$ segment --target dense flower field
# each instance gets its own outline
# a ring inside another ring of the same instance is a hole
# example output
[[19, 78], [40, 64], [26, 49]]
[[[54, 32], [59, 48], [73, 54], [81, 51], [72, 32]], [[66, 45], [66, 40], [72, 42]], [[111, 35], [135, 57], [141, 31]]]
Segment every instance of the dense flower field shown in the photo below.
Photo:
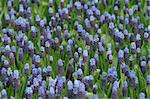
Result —
[[150, 99], [150, 0], [0, 0], [0, 99], [111, 99]]

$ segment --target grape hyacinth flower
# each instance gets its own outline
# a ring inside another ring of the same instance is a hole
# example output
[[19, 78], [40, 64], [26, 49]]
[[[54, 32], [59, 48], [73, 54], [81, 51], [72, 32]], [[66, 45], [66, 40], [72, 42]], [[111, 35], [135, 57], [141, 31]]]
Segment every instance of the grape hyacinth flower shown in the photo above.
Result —
[[47, 96], [51, 99], [55, 99], [55, 91], [54, 87], [50, 87], [49, 96]]
[[7, 99], [7, 94], [6, 89], [3, 89], [1, 92], [2, 97], [0, 98], [4, 99]]
[[12, 96], [10, 96], [10, 99], [16, 99]]
[[40, 86], [38, 90], [38, 97], [46, 98], [46, 91], [44, 87], [42, 86]]
[[19, 56], [19, 60], [22, 60], [24, 55], [23, 49], [21, 48], [19, 48], [18, 51]]
[[98, 49], [101, 55], [102, 53], [103, 55], [104, 49], [104, 48], [101, 42], [99, 42], [98, 45]]
[[31, 87], [27, 87], [26, 90], [26, 98], [28, 99], [32, 99], [33, 93], [33, 89]]
[[6, 84], [9, 86], [13, 81], [12, 77], [13, 75], [13, 73], [10, 67], [9, 69], [8, 67], [7, 72], [8, 80]]
[[40, 16], [38, 14], [36, 17], [36, 22], [39, 27], [40, 25]]
[[118, 60], [119, 64], [123, 63], [124, 59], [124, 51], [123, 50], [119, 50], [118, 55]]
[[141, 61], [140, 68], [141, 66], [141, 70], [143, 74], [146, 73], [147, 69], [146, 68], [146, 61]]
[[118, 99], [118, 90], [117, 86], [113, 86], [112, 89], [112, 94], [111, 98], [114, 99]]
[[150, 86], [150, 76], [149, 74], [146, 78], [147, 85]]
[[29, 63], [26, 63], [24, 67], [24, 71], [25, 75], [29, 75], [29, 69], [30, 71]]
[[110, 54], [108, 57], [109, 61], [109, 64], [112, 64], [113, 62], [113, 55]]
[[47, 77], [50, 77], [51, 76], [52, 68], [52, 67], [48, 65], [46, 69], [46, 73]]
[[10, 22], [10, 17], [7, 13], [5, 16], [7, 26]]
[[58, 61], [58, 75], [62, 76], [64, 73], [63, 65], [64, 65], [62, 60], [60, 58]]
[[9, 56], [10, 52], [10, 47], [11, 46], [7, 45], [6, 44], [5, 49], [6, 56]]
[[111, 67], [113, 68], [109, 68], [108, 71], [108, 81], [112, 83], [117, 79], [117, 72], [115, 67]]
[[4, 62], [3, 60], [2, 65], [6, 68], [8, 68], [10, 65], [8, 60], [4, 59]]
[[125, 75], [126, 76], [129, 78], [130, 70], [129, 66], [125, 64], [122, 63], [121, 65], [122, 69], [122, 71]]
[[35, 53], [33, 57], [32, 56], [35, 67], [39, 67], [40, 65], [41, 59], [39, 55], [35, 55]]
[[32, 26], [31, 29], [32, 33], [32, 37], [34, 38], [38, 37], [37, 36], [38, 29], [34, 26]]
[[132, 54], [129, 58], [129, 66], [131, 66], [132, 68], [133, 64], [133, 57]]
[[118, 13], [118, 6], [115, 6], [114, 9], [114, 14], [117, 15]]
[[36, 77], [38, 72], [37, 68], [33, 68], [32, 71], [32, 76], [35, 77]]
[[136, 46], [135, 42], [132, 42], [131, 45], [131, 50], [132, 54], [135, 54], [136, 52]]
[[91, 65], [90, 69], [91, 67], [91, 71], [94, 71], [92, 72], [96, 71], [96, 62], [94, 58], [91, 58], [90, 61], [90, 67]]
[[85, 50], [83, 52], [83, 62], [86, 63], [87, 63], [88, 59], [88, 52], [89, 51]]
[[140, 2], [140, 0], [100, 0], [67, 0], [69, 1], [61, 0], [1, 0], [0, 7], [1, 16], [0, 19], [0, 57], [0, 98], [5, 99], [12, 99], [16, 98], [25, 99], [23, 98], [30, 99], [34, 98], [43, 99], [70, 99], [68, 98], [77, 99], [89, 99], [110, 98], [114, 99], [125, 98], [129, 99], [135, 98], [144, 99], [150, 97], [149, 91], [150, 81], [150, 51], [149, 47], [150, 29], [149, 21], [150, 11], [150, 0]]
[[43, 58], [45, 54], [45, 50], [43, 46], [40, 48], [40, 57]]
[[106, 72], [102, 72], [102, 89], [104, 90], [106, 88], [107, 80], [107, 73]]
[[148, 42], [149, 35], [146, 31], [144, 34], [144, 41], [147, 42]]
[[77, 72], [78, 79], [81, 80], [83, 76], [83, 72], [81, 68], [79, 68]]
[[75, 52], [74, 55], [74, 61], [76, 65], [78, 62], [79, 55], [78, 52]]
[[120, 46], [119, 42], [116, 42], [116, 46], [115, 49], [118, 53], [120, 48], [119, 46]]
[[124, 85], [122, 90], [123, 96], [128, 97], [128, 85], [127, 81], [124, 81]]
[[68, 97], [71, 97], [69, 98], [73, 97], [73, 85], [72, 81], [68, 81], [67, 85], [68, 87]]
[[134, 88], [137, 88], [138, 84], [138, 79], [134, 71], [131, 71], [130, 74], [130, 78], [129, 76], [130, 82], [130, 86]]
[[145, 93], [141, 92], [139, 95], [139, 99], [145, 99]]
[[113, 22], [109, 23], [109, 34], [112, 35], [114, 34], [114, 29], [115, 27]]
[[98, 53], [95, 53], [94, 56], [94, 58], [96, 62], [96, 67], [98, 65], [99, 61], [99, 57]]
[[129, 56], [129, 50], [127, 46], [124, 50], [124, 60], [127, 61]]
[[71, 45], [67, 45], [67, 50], [66, 48], [68, 56], [70, 59], [72, 56], [72, 49]]
[[51, 65], [53, 62], [53, 56], [50, 56], [49, 60]]
[[139, 48], [137, 48], [137, 55], [136, 59], [139, 60], [140, 58], [141, 53], [141, 49]]
[[84, 83], [80, 83], [79, 86], [78, 93], [79, 97], [82, 97], [80, 98], [84, 97], [85, 91], [85, 87]]
[[13, 81], [14, 89], [19, 89], [20, 85], [19, 72], [18, 70], [14, 70]]
[[136, 37], [136, 45], [137, 47], [141, 47], [141, 38], [140, 34], [137, 34]]
[[10, 60], [10, 65], [14, 65], [15, 63], [15, 57], [13, 53], [12, 52], [9, 54]]

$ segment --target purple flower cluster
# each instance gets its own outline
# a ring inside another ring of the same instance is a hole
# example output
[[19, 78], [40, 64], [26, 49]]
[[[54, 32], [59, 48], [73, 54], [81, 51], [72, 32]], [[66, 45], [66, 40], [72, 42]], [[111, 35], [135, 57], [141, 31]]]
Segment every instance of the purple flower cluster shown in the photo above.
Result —
[[[19, 90], [24, 90], [18, 93], [24, 92], [21, 98], [33, 99], [37, 95], [38, 99], [61, 99], [62, 95], [66, 99], [72, 98], [73, 99], [90, 99], [90, 95], [92, 92], [92, 99], [99, 99], [99, 92], [105, 92], [108, 88], [112, 90], [110, 95], [108, 91], [108, 98], [111, 94], [111, 99], [119, 99], [120, 88], [123, 97], [130, 97], [128, 89], [132, 88], [135, 90], [140, 88], [139, 80], [141, 80], [137, 72], [141, 72], [146, 82], [146, 86], [150, 86], [150, 78], [149, 74], [150, 70], [150, 50], [149, 46], [150, 34], [150, 25], [147, 26], [138, 14], [142, 10], [142, 6], [139, 0], [137, 2], [135, 6], [131, 7], [130, 6], [131, 1], [125, 0], [122, 6], [121, 0], [116, 0], [112, 6], [113, 12], [100, 10], [101, 7], [106, 9], [113, 2], [108, 0], [87, 0], [78, 0], [80, 1], [73, 0], [56, 2], [55, 0], [49, 0], [48, 5], [47, 5], [46, 1], [38, 0], [19, 0], [17, 4], [14, 0], [1, 1], [7, 4], [7, 8], [4, 7], [6, 13], [2, 13], [4, 18], [0, 24], [0, 47], [0, 65], [0, 82], [2, 82], [4, 88], [0, 89], [1, 93], [0, 98], [5, 99], [9, 98], [14, 99], [14, 97], [9, 95], [16, 95]], [[140, 90], [138, 94], [140, 99], [144, 99], [148, 95]], [[150, 17], [150, 2], [148, 1], [147, 13], [142, 15], [146, 17]], [[11, 87], [14, 93], [10, 94]]]

